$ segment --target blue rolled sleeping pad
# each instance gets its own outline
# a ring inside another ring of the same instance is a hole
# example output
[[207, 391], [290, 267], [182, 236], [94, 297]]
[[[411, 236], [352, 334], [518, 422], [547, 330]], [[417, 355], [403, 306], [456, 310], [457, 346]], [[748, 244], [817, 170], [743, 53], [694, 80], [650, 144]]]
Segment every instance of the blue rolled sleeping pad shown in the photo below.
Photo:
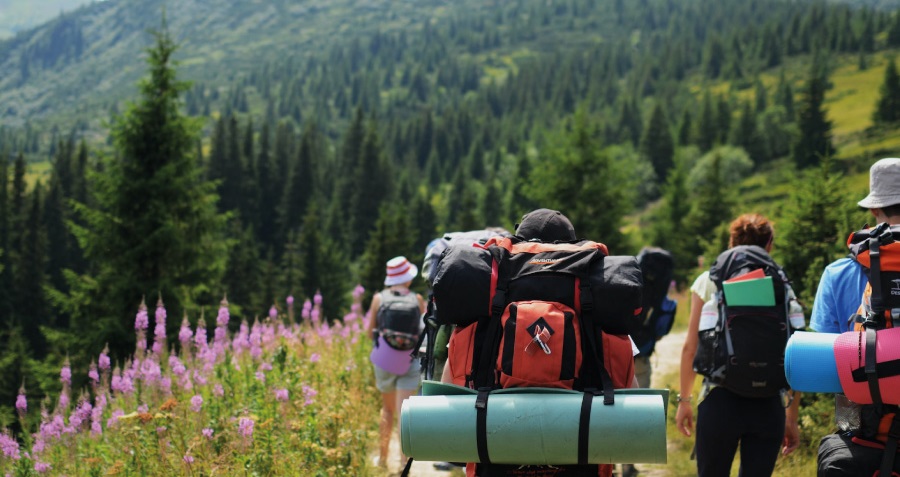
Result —
[[841, 334], [833, 333], [820, 333], [797, 331], [792, 335], [787, 344], [785, 352], [785, 376], [792, 389], [801, 392], [832, 393], [839, 393], [843, 392], [838, 374], [833, 347], [836, 339]]
[[[570, 390], [543, 388], [510, 388], [493, 391], [488, 399], [486, 432], [488, 453], [493, 464], [554, 465], [577, 464], [579, 421], [584, 393]], [[401, 446], [404, 454], [421, 461], [479, 462], [476, 433], [476, 391], [455, 385], [424, 380], [422, 394], [405, 400], [401, 409]], [[588, 463], [666, 463], [666, 404], [668, 400], [668, 390], [650, 389], [623, 389], [615, 391], [615, 404], [605, 406], [602, 399], [593, 399], [590, 411], [588, 439]]]

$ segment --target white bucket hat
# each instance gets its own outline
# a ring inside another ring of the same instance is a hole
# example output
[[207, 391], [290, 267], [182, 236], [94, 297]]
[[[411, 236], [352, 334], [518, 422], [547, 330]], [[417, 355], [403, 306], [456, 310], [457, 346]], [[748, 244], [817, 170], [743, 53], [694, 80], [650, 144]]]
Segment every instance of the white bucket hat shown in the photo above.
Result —
[[862, 200], [858, 202], [859, 206], [867, 209], [882, 208], [894, 205], [900, 204], [900, 158], [886, 158], [878, 161], [870, 167], [870, 193]]
[[418, 270], [416, 266], [408, 261], [405, 256], [398, 256], [389, 260], [386, 265], [386, 277], [384, 282], [385, 286], [391, 286], [405, 283], [410, 281], [417, 276]]

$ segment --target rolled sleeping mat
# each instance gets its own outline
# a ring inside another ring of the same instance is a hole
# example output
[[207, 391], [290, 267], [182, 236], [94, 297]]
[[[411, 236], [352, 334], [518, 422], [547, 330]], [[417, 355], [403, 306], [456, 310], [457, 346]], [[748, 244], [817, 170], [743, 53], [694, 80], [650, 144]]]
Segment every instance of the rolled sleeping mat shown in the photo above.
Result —
[[835, 340], [841, 334], [833, 333], [818, 333], [798, 331], [793, 333], [787, 344], [785, 352], [785, 375], [790, 387], [794, 390], [804, 392], [835, 393], [843, 393], [833, 352]]
[[[568, 390], [539, 388], [517, 388], [493, 391], [487, 402], [486, 430], [488, 454], [493, 464], [546, 465], [578, 464], [579, 423], [583, 393]], [[641, 389], [617, 391], [614, 405], [604, 405], [601, 396], [591, 402], [588, 438], [588, 463], [666, 463], [666, 391]], [[404, 401], [401, 410], [401, 447], [405, 455], [424, 461], [479, 462], [476, 432], [476, 392], [456, 394], [414, 396]]]
[[407, 373], [413, 360], [411, 354], [413, 350], [398, 350], [393, 348], [386, 342], [382, 336], [379, 336], [377, 341], [370, 354], [370, 361], [376, 366], [384, 370], [397, 375], [402, 375]]
[[[873, 402], [868, 381], [865, 373], [866, 353], [866, 332], [849, 331], [838, 336], [834, 344], [834, 357], [839, 378], [842, 388], [848, 399], [858, 404], [872, 404]], [[882, 401], [886, 404], [900, 404], [900, 354], [900, 328], [877, 330], [875, 347], [876, 365], [876, 371], [879, 376], [878, 382]]]

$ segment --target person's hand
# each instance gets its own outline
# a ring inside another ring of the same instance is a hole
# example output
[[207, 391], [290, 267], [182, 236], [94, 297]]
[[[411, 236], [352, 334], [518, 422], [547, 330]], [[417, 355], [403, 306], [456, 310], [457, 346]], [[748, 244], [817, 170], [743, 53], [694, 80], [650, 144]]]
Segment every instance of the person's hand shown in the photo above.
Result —
[[787, 456], [799, 447], [799, 429], [798, 420], [789, 418], [785, 422], [785, 434], [783, 440], [782, 456]]
[[679, 431], [686, 436], [690, 437], [692, 435], [693, 423], [693, 410], [690, 402], [684, 401], [680, 401], [678, 405], [675, 421]]

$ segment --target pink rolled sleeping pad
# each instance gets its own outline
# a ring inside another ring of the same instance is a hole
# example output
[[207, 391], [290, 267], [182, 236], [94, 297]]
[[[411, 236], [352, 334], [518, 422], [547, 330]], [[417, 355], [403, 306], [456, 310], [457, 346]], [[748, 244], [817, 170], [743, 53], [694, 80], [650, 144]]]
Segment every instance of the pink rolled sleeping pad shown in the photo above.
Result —
[[[866, 359], [865, 332], [851, 331], [840, 334], [834, 342], [834, 353], [837, 370], [842, 389], [849, 400], [859, 404], [872, 404], [873, 400], [870, 391], [864, 372]], [[900, 361], [900, 328], [877, 330], [876, 347], [876, 361], [878, 365], [894, 361]], [[900, 404], [900, 375], [880, 377], [878, 381], [882, 400], [886, 404]], [[856, 379], [852, 376], [856, 370]]]
[[413, 359], [411, 356], [412, 350], [397, 350], [388, 345], [384, 338], [379, 335], [377, 345], [373, 347], [370, 357], [371, 362], [375, 365], [384, 370], [397, 375], [403, 375], [408, 372]]

